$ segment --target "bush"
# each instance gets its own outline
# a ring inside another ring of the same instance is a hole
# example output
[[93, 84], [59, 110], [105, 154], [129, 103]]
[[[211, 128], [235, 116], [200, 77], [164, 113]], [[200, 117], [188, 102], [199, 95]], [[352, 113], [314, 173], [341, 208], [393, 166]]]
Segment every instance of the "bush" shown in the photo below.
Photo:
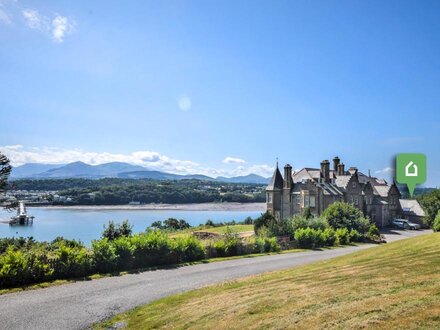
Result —
[[134, 265], [136, 268], [140, 268], [159, 265], [169, 264], [177, 262], [176, 258], [172, 253], [172, 241], [165, 232], [155, 230], [133, 236], [131, 239], [134, 247]]
[[294, 238], [300, 248], [317, 248], [321, 247], [325, 245], [325, 237], [322, 231], [320, 230], [316, 230], [312, 228], [300, 228], [296, 230], [294, 234]]
[[249, 225], [253, 224], [253, 220], [249, 215], [243, 222], [244, 224]]
[[201, 241], [192, 236], [188, 235], [188, 236], [176, 238], [175, 243], [175, 250], [177, 254], [177, 258], [179, 262], [183, 262], [199, 260], [203, 259], [205, 256], [205, 251]]
[[327, 219], [329, 225], [336, 229], [342, 228], [346, 228], [349, 230], [354, 229], [362, 234], [366, 233], [369, 227], [370, 223], [368, 219], [364, 217], [362, 211], [350, 204], [343, 202], [335, 202], [328, 207], [322, 214], [323, 217]]
[[134, 264], [134, 246], [132, 242], [132, 238], [128, 237], [121, 237], [111, 242], [114, 248], [115, 248], [115, 252], [118, 257], [117, 260], [117, 268], [120, 270], [129, 269], [133, 268]]
[[274, 237], [266, 237], [258, 236], [255, 238], [253, 252], [257, 253], [274, 252], [278, 252], [282, 249], [278, 243], [276, 238]]
[[326, 228], [323, 232], [324, 246], [334, 246], [336, 242], [337, 237], [336, 236], [335, 230], [333, 228], [329, 227], [330, 228]]
[[116, 239], [120, 237], [124, 237], [131, 236], [132, 232], [132, 228], [133, 226], [129, 224], [128, 220], [124, 220], [121, 224], [116, 224], [112, 221], [109, 221], [108, 225], [106, 227], [104, 224], [104, 230], [102, 234], [102, 238], [106, 238], [111, 241]]
[[60, 242], [58, 249], [54, 251], [54, 260], [52, 261], [54, 270], [54, 274], [55, 278], [59, 278], [80, 277], [85, 276], [89, 274], [91, 269], [91, 259], [87, 249], [85, 247], [77, 246], [69, 246], [68, 243]]
[[350, 242], [359, 242], [363, 241], [363, 235], [360, 234], [357, 230], [353, 229], [349, 232], [349, 236]]
[[432, 227], [435, 232], [439, 232], [440, 230], [440, 210], [439, 210], [434, 220], [433, 225]]
[[380, 238], [380, 232], [376, 225], [375, 224], [371, 224], [368, 231], [368, 237], [373, 240]]
[[336, 239], [336, 244], [341, 245], [346, 245], [350, 243], [350, 239], [348, 230], [346, 229], [348, 228], [339, 228], [335, 231]]
[[112, 243], [106, 238], [92, 241], [92, 261], [93, 267], [97, 272], [104, 273], [113, 272], [117, 268], [119, 260], [118, 259], [118, 255], [116, 254], [116, 250]]

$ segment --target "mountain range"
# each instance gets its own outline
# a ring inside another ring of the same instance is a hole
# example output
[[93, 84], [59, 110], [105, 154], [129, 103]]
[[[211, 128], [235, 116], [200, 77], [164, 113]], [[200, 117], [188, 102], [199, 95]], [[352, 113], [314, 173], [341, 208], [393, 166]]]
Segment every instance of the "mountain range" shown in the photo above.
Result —
[[222, 177], [213, 178], [205, 175], [192, 174], [194, 175], [180, 175], [158, 171], [150, 170], [141, 166], [120, 162], [114, 162], [97, 165], [91, 165], [78, 161], [67, 164], [46, 164], [30, 163], [15, 167], [12, 169], [11, 179], [22, 179], [26, 178], [33, 179], [52, 179], [75, 178], [81, 178], [96, 179], [108, 177], [115, 178], [147, 179], [162, 180], [170, 180], [193, 179], [224, 182], [231, 183], [242, 183], [265, 184], [269, 183], [269, 179], [255, 174], [251, 174], [244, 176], [230, 177], [232, 178]]

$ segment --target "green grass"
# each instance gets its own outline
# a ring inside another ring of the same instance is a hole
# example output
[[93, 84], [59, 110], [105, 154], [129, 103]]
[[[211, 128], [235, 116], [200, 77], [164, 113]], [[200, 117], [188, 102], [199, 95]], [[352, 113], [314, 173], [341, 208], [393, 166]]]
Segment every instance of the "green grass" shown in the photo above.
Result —
[[211, 328], [224, 329], [263, 328], [327, 329], [364, 328], [395, 329], [436, 329], [440, 328], [440, 233], [436, 233], [403, 240], [354, 253], [341, 257], [283, 271], [274, 272], [208, 287], [168, 297], [117, 316], [109, 321], [96, 325], [96, 328], [106, 328], [117, 323], [130, 329], [173, 328], [181, 329], [188, 328], [206, 329]]
[[210, 232], [220, 234], [225, 234], [229, 227], [229, 230], [233, 233], [239, 233], [244, 232], [253, 231], [253, 225], [230, 225], [232, 226], [227, 226], [213, 227], [197, 230], [196, 231]]

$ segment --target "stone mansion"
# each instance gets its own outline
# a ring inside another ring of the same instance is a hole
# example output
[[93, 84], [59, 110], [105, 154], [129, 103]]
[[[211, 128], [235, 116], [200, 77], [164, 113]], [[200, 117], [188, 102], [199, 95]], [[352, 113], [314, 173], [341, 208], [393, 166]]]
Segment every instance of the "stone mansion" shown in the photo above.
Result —
[[284, 179], [277, 165], [275, 171], [266, 190], [266, 200], [267, 210], [279, 219], [287, 218], [293, 215], [302, 213], [306, 207], [310, 207], [313, 214], [319, 215], [331, 204], [337, 201], [343, 201], [352, 204], [359, 209], [375, 223], [380, 227], [388, 226], [394, 218], [405, 218], [421, 223], [423, 215], [417, 201], [411, 201], [410, 205], [415, 203], [414, 209], [408, 209], [408, 200], [400, 199], [401, 195], [395, 183], [389, 185], [385, 180], [363, 174], [355, 167], [351, 167], [347, 170], [339, 158], [335, 156], [331, 169], [329, 160], [322, 161], [319, 168], [304, 168], [292, 174], [292, 166], [288, 164], [284, 166]]

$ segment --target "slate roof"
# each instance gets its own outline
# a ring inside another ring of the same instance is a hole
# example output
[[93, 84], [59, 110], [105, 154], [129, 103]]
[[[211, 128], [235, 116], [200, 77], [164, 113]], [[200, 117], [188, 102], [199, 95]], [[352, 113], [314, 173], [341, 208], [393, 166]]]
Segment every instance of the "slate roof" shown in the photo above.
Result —
[[399, 199], [399, 202], [402, 209], [403, 213], [415, 215], [422, 217], [426, 215], [425, 214], [422, 208], [418, 202], [417, 200]]
[[299, 171], [293, 174], [293, 182], [296, 183], [304, 181], [302, 180], [319, 179], [320, 177], [320, 169], [312, 168], [304, 168]]
[[332, 195], [334, 196], [343, 195], [343, 193], [341, 189], [334, 184], [330, 183], [321, 182], [317, 182], [316, 185], [322, 189], [325, 196], [326, 195]]
[[391, 187], [386, 185], [377, 185], [373, 186], [374, 193], [382, 197], [388, 197], [388, 193]]
[[279, 170], [278, 165], [270, 181], [268, 186], [267, 186], [266, 190], [270, 190], [281, 189], [283, 188], [283, 178]]
[[351, 177], [351, 175], [341, 175], [336, 177], [335, 182], [336, 186], [337, 186], [344, 189], [346, 188]]

